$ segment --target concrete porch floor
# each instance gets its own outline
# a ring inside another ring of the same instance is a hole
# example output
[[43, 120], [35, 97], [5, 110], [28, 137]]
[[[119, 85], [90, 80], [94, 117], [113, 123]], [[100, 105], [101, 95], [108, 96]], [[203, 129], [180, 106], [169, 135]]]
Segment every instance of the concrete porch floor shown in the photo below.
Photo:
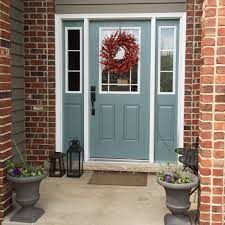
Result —
[[[87, 183], [91, 176], [91, 172], [86, 172], [80, 179], [63, 177], [64, 178], [48, 178], [44, 180], [41, 186], [41, 198], [36, 206], [42, 207], [45, 211], [45, 213], [34, 225], [114, 225], [164, 225], [163, 218], [168, 211], [165, 205], [165, 196], [164, 189], [157, 184], [155, 175], [148, 175], [148, 185], [144, 187], [128, 186], [89, 185]], [[19, 223], [9, 222], [12, 215], [16, 209], [6, 217], [2, 224], [5, 225], [26, 225], [23, 223]], [[193, 195], [192, 202], [191, 212], [197, 208], [197, 200]]]

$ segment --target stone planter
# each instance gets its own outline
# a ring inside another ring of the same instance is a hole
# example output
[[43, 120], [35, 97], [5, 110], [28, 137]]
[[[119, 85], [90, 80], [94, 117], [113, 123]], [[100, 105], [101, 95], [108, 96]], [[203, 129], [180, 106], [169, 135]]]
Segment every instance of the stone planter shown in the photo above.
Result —
[[18, 211], [12, 216], [11, 221], [29, 223], [33, 223], [39, 219], [44, 213], [44, 210], [40, 208], [35, 208], [34, 206], [38, 201], [40, 197], [39, 190], [40, 184], [43, 179], [48, 175], [47, 172], [39, 176], [31, 177], [23, 177], [21, 178], [17, 177], [13, 177], [9, 175], [7, 175], [7, 179], [11, 182], [14, 188], [16, 193], [16, 197], [15, 199], [16, 201], [22, 208]]
[[190, 202], [190, 193], [193, 188], [198, 186], [199, 182], [197, 176], [193, 175], [191, 183], [183, 184], [174, 184], [168, 183], [163, 181], [158, 178], [158, 183], [163, 186], [166, 192], [166, 205], [168, 209], [173, 213], [165, 215], [164, 219], [165, 225], [191, 225], [189, 216], [186, 215], [187, 211], [190, 207], [191, 203]]

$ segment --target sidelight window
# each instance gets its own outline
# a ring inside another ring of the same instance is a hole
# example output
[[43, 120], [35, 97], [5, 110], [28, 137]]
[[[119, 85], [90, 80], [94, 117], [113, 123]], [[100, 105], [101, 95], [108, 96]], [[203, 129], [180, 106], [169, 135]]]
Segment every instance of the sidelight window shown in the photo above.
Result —
[[82, 91], [82, 28], [78, 28], [66, 27], [65, 33], [66, 31], [65, 37], [66, 41], [65, 42], [65, 72], [66, 80], [65, 78], [66, 93], [81, 93]]
[[175, 86], [176, 54], [176, 27], [174, 26], [160, 26], [158, 32], [158, 74], [159, 72], [158, 77], [159, 77], [158, 82], [158, 93], [161, 94], [174, 94], [175, 92]]

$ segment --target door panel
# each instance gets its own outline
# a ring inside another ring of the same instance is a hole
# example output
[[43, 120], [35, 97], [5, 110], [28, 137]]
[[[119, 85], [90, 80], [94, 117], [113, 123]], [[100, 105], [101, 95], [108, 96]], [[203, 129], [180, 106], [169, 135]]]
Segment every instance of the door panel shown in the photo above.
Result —
[[68, 145], [69, 141], [77, 137], [80, 138], [83, 130], [83, 124], [81, 119], [79, 118], [82, 118], [82, 112], [83, 114], [82, 105], [80, 104], [70, 104], [66, 103], [64, 106], [65, 116], [66, 119], [64, 120], [65, 126], [65, 131], [66, 129], [65, 136], [65, 145]]
[[133, 106], [131, 105], [125, 105], [124, 108], [124, 119], [123, 117], [124, 124], [123, 129], [124, 133], [123, 138], [124, 136], [124, 140], [131, 141], [138, 141], [139, 133], [139, 106], [137, 105]]
[[157, 20], [156, 41], [156, 87], [155, 108], [156, 106], [155, 115], [155, 161], [158, 162], [176, 161], [176, 154], [174, 150], [177, 146], [177, 104], [178, 88], [177, 90], [178, 82], [178, 70], [179, 60], [178, 56], [179, 48], [179, 20]]
[[173, 142], [174, 140], [174, 132], [173, 126], [170, 125], [174, 123], [174, 108], [173, 106], [165, 105], [160, 105], [158, 111], [159, 113], [158, 117], [160, 118], [158, 121], [159, 132], [158, 132], [160, 136], [159, 137], [159, 142]]
[[83, 53], [83, 21], [63, 21], [63, 43], [64, 47], [62, 52], [64, 53], [63, 62], [63, 118], [63, 144], [64, 148], [63, 151], [66, 152], [70, 140], [73, 139], [78, 138], [83, 146], [83, 78], [82, 80], [83, 74]]
[[[99, 124], [100, 132], [100, 139], [102, 142], [106, 141], [109, 143], [108, 141], [113, 141], [115, 138], [115, 106], [113, 105], [100, 105], [99, 110], [100, 108], [99, 116], [99, 120], [100, 126]], [[110, 117], [110, 121], [109, 119]]]
[[[90, 131], [91, 145], [90, 154], [91, 158], [125, 159], [148, 160], [149, 156], [148, 142], [149, 132], [149, 87], [150, 69], [149, 65], [150, 61], [150, 21], [92, 21], [90, 24], [90, 59], [90, 86], [96, 86], [95, 116], [90, 114]], [[122, 76], [115, 74], [109, 74], [102, 73], [99, 55], [100, 44], [105, 36], [119, 29], [124, 30], [133, 34], [140, 45], [140, 59], [138, 65], [130, 72]]]

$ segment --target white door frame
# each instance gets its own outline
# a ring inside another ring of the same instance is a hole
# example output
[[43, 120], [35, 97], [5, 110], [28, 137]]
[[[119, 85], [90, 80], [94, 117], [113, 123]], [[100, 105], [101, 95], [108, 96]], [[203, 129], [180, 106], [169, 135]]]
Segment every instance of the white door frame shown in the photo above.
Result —
[[178, 112], [177, 133], [178, 147], [183, 147], [184, 117], [184, 88], [185, 66], [186, 21], [186, 13], [139, 13], [135, 14], [131, 13], [117, 14], [55, 14], [55, 50], [56, 50], [55, 54], [56, 76], [55, 80], [56, 84], [56, 152], [62, 152], [63, 148], [63, 139], [62, 141], [63, 133], [63, 97], [62, 74], [64, 73], [62, 63], [63, 52], [62, 39], [63, 30], [62, 29], [62, 24], [63, 20], [84, 20], [84, 64], [83, 79], [84, 87], [83, 91], [84, 97], [84, 161], [90, 161], [90, 147], [89, 142], [90, 138], [89, 121], [89, 56], [89, 45], [89, 20], [108, 20], [112, 19], [116, 20], [120, 19], [131, 20], [146, 19], [151, 20], [151, 56], [150, 71], [151, 77], [149, 86], [150, 88], [150, 97], [149, 141], [149, 163], [154, 163], [154, 140], [155, 96], [155, 67], [156, 23], [156, 19], [164, 18], [165, 19], [180, 19], [179, 57], [178, 82], [177, 90], [179, 90], [178, 95]]

